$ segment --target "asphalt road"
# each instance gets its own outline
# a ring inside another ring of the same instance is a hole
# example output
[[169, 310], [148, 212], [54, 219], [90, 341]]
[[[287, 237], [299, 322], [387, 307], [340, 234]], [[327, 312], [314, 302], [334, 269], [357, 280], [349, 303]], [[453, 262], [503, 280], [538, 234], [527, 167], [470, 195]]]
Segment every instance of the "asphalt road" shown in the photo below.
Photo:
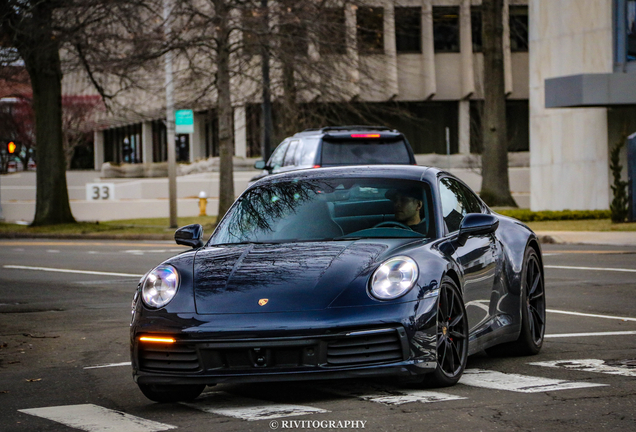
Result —
[[[457, 386], [439, 390], [423, 389], [386, 380], [363, 380], [246, 385], [219, 385], [208, 389], [194, 405], [152, 403], [143, 396], [131, 379], [128, 351], [128, 327], [132, 294], [140, 275], [164, 259], [184, 249], [169, 242], [1, 240], [0, 245], [0, 431], [146, 431], [157, 430], [212, 431], [331, 430], [412, 431], [493, 431], [564, 431], [636, 430], [636, 248], [599, 246], [544, 245], [548, 313], [547, 336], [542, 352], [534, 357], [492, 358], [482, 354], [470, 357], [467, 372]], [[79, 272], [46, 271], [47, 268]]]

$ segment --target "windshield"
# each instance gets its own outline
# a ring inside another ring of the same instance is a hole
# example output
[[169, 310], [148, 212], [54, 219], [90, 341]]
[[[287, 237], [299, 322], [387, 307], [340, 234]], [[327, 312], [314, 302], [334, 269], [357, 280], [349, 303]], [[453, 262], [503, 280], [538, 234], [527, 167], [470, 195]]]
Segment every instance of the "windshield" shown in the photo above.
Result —
[[235, 243], [281, 242], [384, 237], [402, 237], [433, 238], [435, 231], [429, 184], [417, 181], [385, 179], [338, 178], [285, 181], [264, 184], [246, 191], [237, 201], [223, 219], [209, 241], [208, 245]]
[[322, 157], [321, 162], [322, 166], [354, 165], [365, 164], [409, 164], [411, 160], [404, 140], [363, 140], [357, 139], [349, 141], [341, 140], [330, 142], [323, 139], [322, 150]]

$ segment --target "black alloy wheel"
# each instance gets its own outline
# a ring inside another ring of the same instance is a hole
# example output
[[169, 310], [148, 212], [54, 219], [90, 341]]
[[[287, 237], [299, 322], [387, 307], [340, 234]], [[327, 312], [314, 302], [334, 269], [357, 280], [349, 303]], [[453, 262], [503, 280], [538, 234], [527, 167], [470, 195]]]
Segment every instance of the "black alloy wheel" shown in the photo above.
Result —
[[444, 277], [440, 286], [437, 317], [437, 368], [428, 378], [428, 383], [435, 387], [445, 387], [454, 385], [458, 382], [466, 366], [468, 354], [468, 322], [464, 302], [459, 290], [451, 278]]
[[533, 248], [528, 248], [525, 253], [521, 284], [521, 329], [519, 337], [516, 341], [491, 347], [485, 351], [490, 355], [497, 356], [515, 355], [520, 356], [535, 355], [539, 353], [544, 341], [546, 318], [546, 308], [544, 278], [542, 267], [537, 254]]
[[541, 266], [537, 255], [533, 248], [529, 248], [526, 253], [523, 277], [524, 300], [522, 314], [522, 330], [518, 341], [519, 345], [518, 350], [519, 354], [526, 355], [533, 355], [538, 353], [542, 346], [545, 332], [546, 314], [546, 309], [544, 285], [544, 280]]

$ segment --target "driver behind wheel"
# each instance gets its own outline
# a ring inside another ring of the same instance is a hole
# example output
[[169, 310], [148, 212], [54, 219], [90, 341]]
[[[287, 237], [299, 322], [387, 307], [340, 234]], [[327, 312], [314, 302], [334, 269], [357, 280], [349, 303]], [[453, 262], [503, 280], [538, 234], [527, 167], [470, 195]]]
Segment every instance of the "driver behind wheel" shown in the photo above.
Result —
[[414, 188], [409, 189], [392, 189], [386, 192], [385, 197], [392, 201], [396, 221], [408, 226], [413, 230], [422, 234], [427, 234], [427, 227], [425, 221], [422, 220], [420, 212], [423, 204], [421, 190]]

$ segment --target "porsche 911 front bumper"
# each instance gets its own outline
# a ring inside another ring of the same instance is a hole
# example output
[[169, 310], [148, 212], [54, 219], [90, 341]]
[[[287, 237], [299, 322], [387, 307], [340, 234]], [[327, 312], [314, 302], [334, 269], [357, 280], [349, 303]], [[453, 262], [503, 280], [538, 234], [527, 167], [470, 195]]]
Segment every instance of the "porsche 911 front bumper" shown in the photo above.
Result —
[[[131, 354], [134, 380], [142, 384], [212, 384], [230, 382], [256, 382], [343, 378], [389, 375], [411, 377], [431, 372], [436, 368], [436, 298], [377, 308], [342, 308], [336, 311], [319, 311], [300, 314], [291, 313], [254, 315], [244, 316], [240, 325], [228, 325], [229, 321], [236, 322], [228, 316], [207, 316], [208, 322], [200, 323], [201, 315], [191, 316], [140, 311], [131, 328]], [[170, 336], [175, 342], [144, 342], [139, 340], [141, 336]]]
[[177, 340], [173, 343], [136, 342], [132, 355], [135, 361], [135, 379], [142, 384], [172, 384], [275, 381], [356, 377], [379, 375], [393, 375], [410, 376], [430, 372], [436, 365], [434, 358], [413, 360], [406, 331], [401, 327], [393, 327], [355, 331], [307, 337], [291, 337], [260, 339], [222, 340]]

